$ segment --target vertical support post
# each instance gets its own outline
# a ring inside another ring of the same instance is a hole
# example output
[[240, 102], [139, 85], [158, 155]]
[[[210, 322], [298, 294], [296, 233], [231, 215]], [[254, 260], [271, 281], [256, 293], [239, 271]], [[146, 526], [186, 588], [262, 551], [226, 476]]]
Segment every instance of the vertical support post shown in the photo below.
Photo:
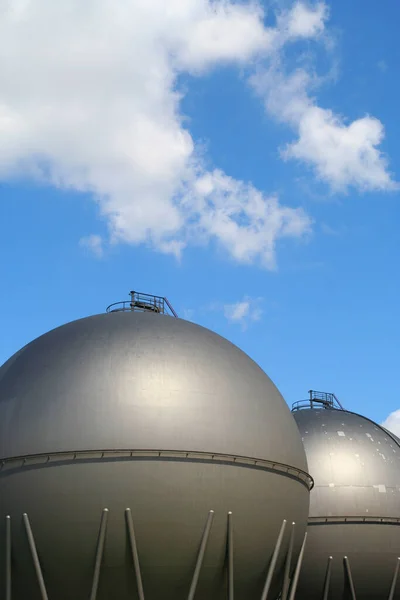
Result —
[[400, 557], [398, 557], [396, 563], [395, 569], [388, 599], [389, 600], [393, 600], [396, 588], [400, 564]]
[[37, 579], [39, 584], [40, 592], [42, 600], [48, 600], [48, 597], [43, 576], [42, 573], [40, 563], [38, 556], [35, 542], [33, 534], [27, 513], [23, 513], [23, 520], [33, 561]]
[[294, 574], [290, 591], [289, 600], [294, 600], [297, 588], [300, 572], [304, 555], [305, 548], [307, 537], [307, 533], [306, 531], [303, 541], [300, 552], [297, 562], [295, 572]]
[[5, 600], [11, 600], [12, 587], [11, 586], [11, 574], [12, 576], [11, 567], [11, 519], [10, 515], [6, 515], [6, 562], [5, 585]]
[[96, 600], [99, 582], [101, 566], [103, 556], [105, 540], [107, 526], [108, 514], [108, 509], [106, 508], [102, 510], [102, 514], [100, 526], [97, 546], [95, 563], [90, 600]]
[[328, 559], [327, 567], [325, 576], [323, 592], [323, 600], [328, 600], [328, 596], [329, 592], [331, 575], [333, 557], [331, 555]]
[[131, 300], [130, 305], [130, 307], [132, 311], [134, 310], [135, 302], [135, 293], [134, 291], [130, 291]]
[[145, 600], [142, 580], [140, 568], [139, 557], [137, 548], [136, 539], [133, 522], [132, 516], [130, 508], [127, 508], [125, 511], [126, 518], [131, 549], [136, 579], [138, 595], [139, 600]]
[[289, 590], [290, 580], [290, 573], [292, 557], [294, 542], [295, 526], [295, 522], [292, 522], [292, 526], [289, 543], [285, 566], [283, 586], [282, 591], [281, 600], [287, 600]]
[[188, 596], [188, 600], [193, 600], [195, 595], [199, 577], [200, 573], [210, 532], [214, 515], [214, 511], [210, 509], [208, 516], [205, 528], [203, 534], [194, 572]]
[[352, 600], [356, 600], [356, 595], [352, 576], [350, 564], [349, 560], [347, 556], [345, 556], [344, 559], [344, 564], [347, 577], [347, 579], [350, 591]]
[[261, 598], [261, 600], [267, 600], [268, 594], [270, 589], [275, 568], [280, 549], [282, 542], [287, 521], [283, 520], [271, 560], [268, 570], [266, 579]]
[[234, 573], [233, 550], [233, 519], [232, 512], [228, 512], [228, 600], [234, 600]]

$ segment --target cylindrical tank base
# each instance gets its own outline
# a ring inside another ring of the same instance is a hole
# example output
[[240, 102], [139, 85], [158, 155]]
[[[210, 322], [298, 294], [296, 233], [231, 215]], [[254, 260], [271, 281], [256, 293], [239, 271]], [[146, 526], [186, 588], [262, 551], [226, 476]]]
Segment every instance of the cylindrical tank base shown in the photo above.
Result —
[[[93, 600], [127, 599], [139, 598], [132, 543], [126, 509], [130, 509], [141, 576], [146, 600], [187, 600], [192, 583], [210, 510], [214, 512], [204, 548], [204, 558], [201, 562], [195, 596], [196, 600], [226, 600], [228, 584], [228, 513], [231, 512], [235, 600], [260, 599], [267, 575], [268, 568], [283, 519], [288, 522], [275, 568], [270, 597], [274, 598], [281, 586], [292, 521], [298, 524], [293, 551], [293, 566], [297, 558], [304, 533], [309, 495], [307, 485], [290, 474], [277, 473], [272, 470], [217, 461], [144, 456], [140, 458], [94, 458], [64, 460], [2, 471], [0, 477], [1, 543], [3, 547], [6, 535], [6, 516], [10, 515], [12, 538], [12, 577], [13, 599], [43, 600], [33, 554], [28, 540], [25, 513], [29, 520], [48, 597], [60, 600], [88, 600], [93, 586], [97, 587]], [[1, 589], [5, 586], [6, 575], [3, 560], [0, 573]]]

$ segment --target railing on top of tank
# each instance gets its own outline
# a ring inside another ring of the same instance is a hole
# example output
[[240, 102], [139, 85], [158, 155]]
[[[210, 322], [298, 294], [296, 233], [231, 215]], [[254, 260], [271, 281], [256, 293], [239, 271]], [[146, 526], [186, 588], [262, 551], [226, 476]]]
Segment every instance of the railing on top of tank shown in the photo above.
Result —
[[313, 390], [309, 390], [309, 398], [305, 400], [301, 400], [293, 403], [292, 406], [292, 411], [312, 408], [319, 409], [329, 409], [344, 410], [344, 408], [340, 402], [337, 398], [334, 393], [321, 392]]
[[127, 301], [122, 301], [114, 303], [108, 306], [106, 310], [107, 313], [116, 312], [152, 312], [158, 314], [164, 314], [175, 317], [179, 317], [178, 316], [166, 297], [157, 296], [140, 292], [130, 291], [131, 300]]

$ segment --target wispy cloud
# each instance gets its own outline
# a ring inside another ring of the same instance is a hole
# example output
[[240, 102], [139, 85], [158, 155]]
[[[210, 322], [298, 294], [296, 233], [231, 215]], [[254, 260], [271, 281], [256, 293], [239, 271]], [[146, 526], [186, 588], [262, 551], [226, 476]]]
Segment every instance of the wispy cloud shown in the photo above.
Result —
[[278, 239], [286, 237], [300, 238], [311, 232], [312, 221], [302, 208], [294, 209], [282, 205], [276, 196], [265, 196], [253, 186], [229, 177], [220, 171], [216, 170], [201, 177], [195, 182], [195, 194], [198, 207], [196, 220], [192, 220], [192, 225], [200, 236], [214, 235], [238, 262], [250, 263], [259, 258], [263, 265], [271, 269], [276, 268], [275, 255], [275, 244]]
[[[297, 139], [283, 148], [281, 154], [284, 159], [295, 159], [311, 167], [319, 179], [327, 183], [334, 192], [344, 192], [351, 186], [362, 191], [381, 190], [386, 191], [398, 188], [388, 168], [388, 161], [379, 148], [384, 138], [384, 127], [378, 119], [367, 115], [350, 122], [344, 117], [318, 105], [315, 94], [323, 80], [314, 73], [312, 64], [307, 68], [298, 68], [293, 71], [287, 71], [283, 57], [278, 51], [269, 66], [258, 70], [250, 79], [251, 84], [263, 101], [267, 112], [280, 121], [288, 125], [295, 131]], [[323, 2], [311, 8], [297, 2], [292, 10], [284, 18], [290, 23], [296, 13], [301, 13], [301, 30], [316, 33], [310, 37], [325, 42], [322, 34], [325, 30], [328, 13]]]
[[381, 423], [381, 425], [396, 435], [400, 437], [400, 409], [397, 410], [389, 414], [387, 418]]
[[[188, 244], [214, 240], [237, 261], [248, 262], [258, 260], [266, 267], [275, 267], [275, 241], [283, 236], [297, 238], [309, 232], [310, 222], [302, 210], [282, 205], [279, 199], [257, 190], [251, 184], [236, 180], [219, 171], [206, 168], [181, 111], [182, 90], [177, 89], [178, 76], [183, 73], [200, 76], [212, 68], [227, 64], [243, 66], [268, 57], [286, 42], [319, 33], [318, 18], [309, 23], [299, 5], [274, 27], [265, 27], [263, 10], [256, 2], [238, 3], [227, 0], [128, 0], [117, 5], [112, 0], [70, 1], [67, 10], [62, 2], [26, 0], [7, 4], [0, 17], [0, 58], [2, 62], [2, 83], [0, 93], [0, 178], [27, 175], [60, 187], [92, 193], [108, 223], [111, 243], [150, 244], [159, 251], [179, 256]], [[102, 241], [96, 235], [85, 242], [99, 255]]]
[[87, 236], [80, 239], [79, 243], [81, 247], [86, 249], [92, 254], [98, 258], [102, 258], [104, 254], [103, 243], [102, 237], [98, 235], [93, 234], [88, 236]]
[[322, 222], [320, 226], [321, 232], [326, 235], [331, 236], [340, 236], [346, 233], [346, 227], [343, 226], [339, 227], [333, 227], [330, 225], [326, 223]]
[[[62, 2], [25, 0], [7, 3], [0, 16], [0, 58], [2, 66], [0, 97], [0, 180], [25, 175], [56, 186], [92, 194], [108, 224], [110, 243], [148, 244], [159, 251], [179, 257], [187, 245], [215, 241], [235, 260], [276, 268], [276, 242], [283, 237], [298, 239], [310, 234], [311, 220], [300, 207], [285, 205], [276, 195], [256, 189], [253, 183], [239, 180], [207, 164], [189, 130], [180, 105], [185, 91], [178, 88], [179, 75], [187, 73], [198, 78], [211, 69], [229, 64], [258, 71], [251, 79], [269, 114], [292, 127], [298, 137], [281, 152], [284, 159], [296, 159], [312, 166], [318, 177], [337, 190], [345, 190], [350, 184], [362, 189], [392, 189], [394, 185], [379, 147], [385, 132], [380, 121], [367, 115], [351, 123], [328, 109], [319, 107], [313, 95], [320, 80], [307, 68], [286, 72], [285, 48], [308, 39], [326, 44], [327, 5], [323, 2], [312, 5], [296, 1], [289, 10], [277, 13], [274, 26], [266, 27], [262, 7], [254, 1], [239, 3], [232, 0], [129, 0], [116, 4], [113, 0], [79, 1]], [[97, 235], [86, 241], [98, 255], [103, 243]]]
[[261, 306], [262, 300], [261, 298], [254, 299], [247, 296], [241, 300], [230, 304], [225, 304], [223, 307], [224, 314], [227, 320], [232, 323], [241, 325], [245, 329], [251, 322], [260, 321], [262, 314], [262, 310]]
[[182, 312], [182, 318], [188, 321], [193, 321], [195, 316], [195, 310], [190, 308], [184, 308]]
[[226, 303], [219, 301], [213, 301], [204, 305], [194, 308], [184, 308], [179, 315], [186, 320], [191, 321], [201, 322], [203, 318], [208, 319], [211, 313], [215, 313], [221, 315], [232, 325], [239, 325], [244, 332], [251, 323], [259, 321], [263, 315], [263, 309], [264, 299], [260, 297], [255, 298], [245, 295], [242, 299], [231, 303]]

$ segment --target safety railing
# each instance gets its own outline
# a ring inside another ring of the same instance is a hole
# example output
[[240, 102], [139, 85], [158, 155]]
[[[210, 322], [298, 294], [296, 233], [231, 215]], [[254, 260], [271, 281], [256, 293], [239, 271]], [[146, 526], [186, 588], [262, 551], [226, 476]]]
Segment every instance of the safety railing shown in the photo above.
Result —
[[122, 301], [114, 303], [108, 306], [106, 310], [107, 313], [122, 312], [149, 312], [177, 317], [179, 317], [166, 297], [157, 296], [141, 292], [131, 291], [130, 293], [131, 299], [126, 301]]
[[309, 398], [304, 400], [297, 401], [292, 404], [292, 411], [300, 410], [305, 409], [328, 409], [345, 410], [344, 408], [336, 396], [332, 393], [322, 392], [313, 390], [309, 390]]

